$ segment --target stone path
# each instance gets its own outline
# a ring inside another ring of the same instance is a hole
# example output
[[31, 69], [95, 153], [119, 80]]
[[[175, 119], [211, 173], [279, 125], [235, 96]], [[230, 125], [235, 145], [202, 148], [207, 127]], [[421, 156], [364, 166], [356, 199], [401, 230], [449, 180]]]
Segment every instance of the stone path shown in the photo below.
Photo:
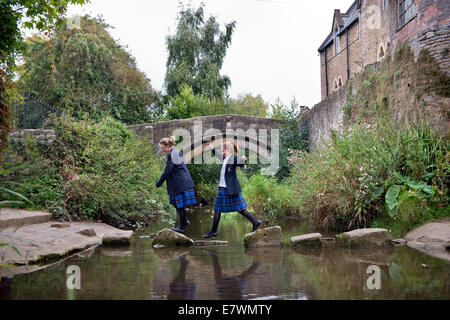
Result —
[[23, 266], [19, 268], [11, 268], [12, 273], [19, 273], [33, 271], [37, 268], [31, 266], [39, 263], [53, 261], [101, 244], [116, 245], [128, 244], [134, 231], [124, 231], [113, 227], [103, 223], [83, 222], [58, 223], [50, 220], [50, 214], [39, 212], [29, 212], [22, 210], [6, 209], [4, 208], [0, 210], [0, 221], [2, 225], [7, 227], [0, 230], [0, 243], [9, 244], [6, 246], [0, 246], [0, 261], [7, 264]]

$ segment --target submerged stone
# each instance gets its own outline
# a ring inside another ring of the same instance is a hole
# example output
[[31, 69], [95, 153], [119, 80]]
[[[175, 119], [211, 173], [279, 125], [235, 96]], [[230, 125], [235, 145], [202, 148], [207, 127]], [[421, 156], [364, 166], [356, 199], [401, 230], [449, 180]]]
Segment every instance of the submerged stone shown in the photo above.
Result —
[[228, 243], [227, 241], [217, 240], [197, 240], [194, 242], [195, 246], [224, 246], [228, 245]]
[[253, 232], [244, 235], [244, 243], [245, 247], [275, 247], [273, 246], [281, 247], [282, 245], [281, 227], [277, 226], [273, 226], [275, 227], [270, 227], [257, 230]]
[[182, 234], [176, 232], [166, 228], [158, 232], [155, 237], [152, 244], [154, 246], [158, 245], [158, 247], [165, 246], [190, 246], [194, 244], [194, 241], [191, 239]]

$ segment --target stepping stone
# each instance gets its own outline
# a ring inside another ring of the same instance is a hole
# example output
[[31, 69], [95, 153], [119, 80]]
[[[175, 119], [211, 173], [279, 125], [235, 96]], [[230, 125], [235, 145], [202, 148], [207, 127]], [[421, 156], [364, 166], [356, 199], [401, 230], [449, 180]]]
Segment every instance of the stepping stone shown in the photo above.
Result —
[[365, 228], [363, 229], [357, 229], [349, 232], [345, 232], [342, 234], [345, 245], [351, 247], [378, 247], [391, 246], [393, 245], [389, 235], [388, 230], [381, 228]]
[[0, 229], [4, 229], [6, 228], [23, 226], [25, 225], [41, 223], [50, 221], [51, 217], [51, 213], [38, 211], [28, 211], [19, 209], [5, 208], [0, 208]]
[[407, 240], [403, 239], [396, 239], [392, 240], [393, 243], [397, 245], [403, 245], [407, 244]]
[[194, 244], [194, 241], [191, 239], [182, 234], [176, 232], [166, 228], [158, 232], [153, 240], [152, 246], [158, 246], [156, 247], [165, 246], [190, 246]]
[[228, 245], [228, 241], [216, 240], [196, 240], [195, 242], [194, 240], [194, 245], [197, 246], [224, 246]]
[[129, 230], [128, 231], [120, 230], [121, 231], [109, 232], [107, 233], [103, 236], [102, 241], [102, 245], [107, 246], [112, 246], [129, 245], [131, 237], [132, 237], [133, 233], [133, 231]]
[[315, 248], [319, 247], [319, 248], [323, 247], [323, 243], [321, 234], [319, 233], [309, 233], [311, 234], [306, 234], [292, 237], [290, 238], [291, 244], [295, 247], [302, 247]]
[[255, 230], [257, 231], [245, 234], [244, 239], [244, 243], [245, 247], [281, 247], [282, 245], [281, 227], [277, 226], [273, 226], [275, 227], [271, 227]]

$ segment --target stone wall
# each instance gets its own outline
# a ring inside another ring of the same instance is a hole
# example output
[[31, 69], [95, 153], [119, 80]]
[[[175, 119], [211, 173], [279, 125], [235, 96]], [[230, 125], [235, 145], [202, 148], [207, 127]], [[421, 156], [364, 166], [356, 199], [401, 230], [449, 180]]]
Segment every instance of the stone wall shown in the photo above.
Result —
[[[422, 49], [427, 48], [438, 63], [441, 69], [450, 75], [450, 61], [449, 57], [450, 39], [450, 1], [446, 0], [436, 0], [432, 1], [426, 0], [416, 0], [416, 16], [401, 28], [398, 28], [396, 15], [392, 15], [390, 19], [390, 36], [392, 40], [393, 48], [402, 43], [408, 43], [414, 53], [416, 59], [419, 53]], [[394, 6], [393, 11], [397, 10]]]
[[338, 130], [342, 127], [343, 114], [342, 107], [346, 102], [348, 87], [348, 82], [341, 87], [341, 88], [330, 95], [323, 101], [317, 104], [311, 109], [302, 114], [301, 119], [305, 119], [309, 134], [310, 151], [314, 151], [321, 143], [329, 138], [331, 130]]
[[[268, 137], [270, 137], [270, 129], [281, 128], [284, 122], [281, 120], [250, 116], [240, 115], [215, 115], [209, 116], [186, 119], [166, 121], [154, 123], [129, 126], [128, 128], [132, 129], [140, 136], [144, 136], [160, 151], [159, 146], [159, 142], [162, 138], [172, 136], [175, 129], [185, 129], [189, 131], [192, 138], [199, 133], [203, 136], [204, 132], [209, 129], [216, 129], [226, 134], [227, 129], [234, 130], [240, 129], [245, 132], [249, 129], [254, 129], [258, 132], [259, 128], [268, 130]], [[49, 145], [56, 139], [54, 130], [50, 129], [28, 129], [26, 130], [11, 130], [9, 137], [10, 141], [17, 143], [22, 142], [27, 135], [31, 137], [40, 143]], [[201, 125], [201, 132], [196, 132], [194, 128], [194, 124]]]
[[52, 144], [56, 137], [53, 129], [29, 129], [23, 130], [11, 129], [8, 135], [11, 142], [15, 143], [19, 143], [24, 141], [27, 135], [38, 142], [38, 143], [48, 145]]

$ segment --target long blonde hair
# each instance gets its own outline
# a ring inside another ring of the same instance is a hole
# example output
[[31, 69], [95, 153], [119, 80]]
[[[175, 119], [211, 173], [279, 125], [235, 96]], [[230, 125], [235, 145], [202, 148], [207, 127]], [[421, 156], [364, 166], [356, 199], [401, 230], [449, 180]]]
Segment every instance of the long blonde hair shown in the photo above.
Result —
[[165, 146], [173, 147], [175, 144], [175, 138], [174, 136], [170, 136], [170, 137], [167, 138], [167, 137], [160, 140], [159, 144]]

